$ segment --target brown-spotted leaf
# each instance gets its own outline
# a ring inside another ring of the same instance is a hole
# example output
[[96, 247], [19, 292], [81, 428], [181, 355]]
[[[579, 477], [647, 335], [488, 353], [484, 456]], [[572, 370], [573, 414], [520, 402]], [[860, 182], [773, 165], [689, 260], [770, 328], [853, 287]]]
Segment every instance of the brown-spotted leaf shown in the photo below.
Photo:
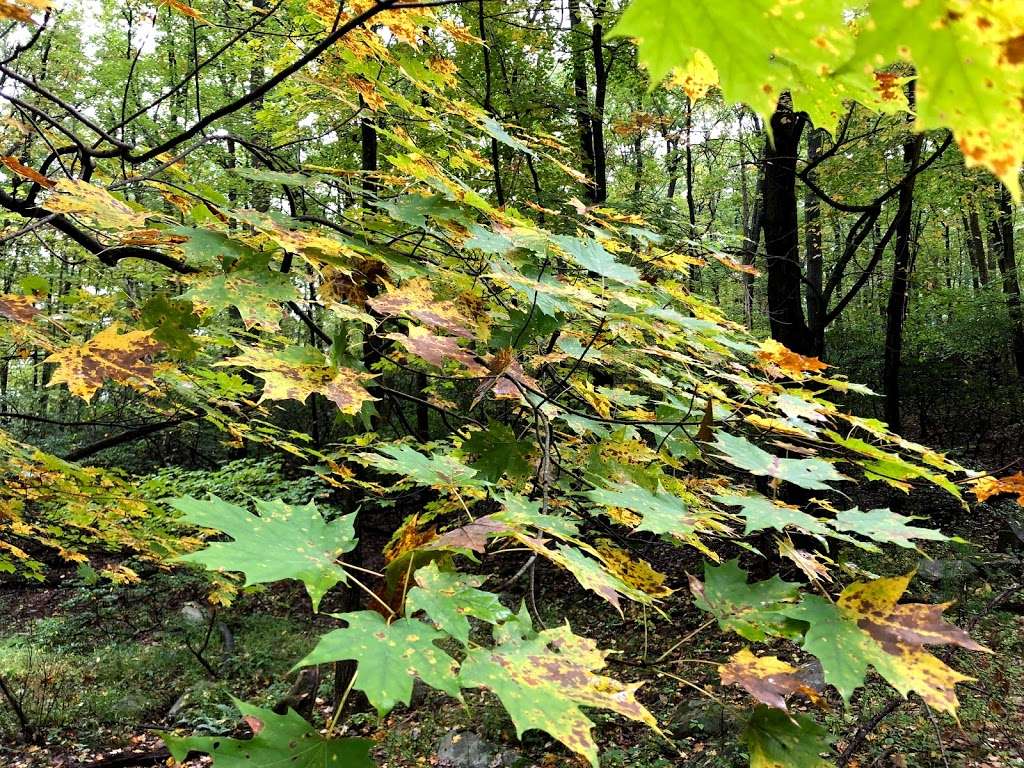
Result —
[[808, 624], [803, 643], [804, 649], [818, 657], [823, 667], [825, 680], [837, 688], [846, 701], [863, 682], [868, 668], [872, 667], [904, 696], [913, 691], [934, 709], [955, 715], [958, 705], [955, 684], [972, 679], [951, 668], [924, 648], [928, 644], [954, 644], [972, 650], [985, 650], [959, 629], [945, 623], [940, 616], [947, 605], [898, 604], [912, 574], [905, 576], [856, 583], [845, 589], [834, 604], [816, 595], [805, 595], [800, 605], [781, 608], [783, 615]]
[[271, 400], [295, 400], [304, 403], [312, 393], [320, 393], [336, 404], [343, 413], [353, 415], [359, 412], [364, 402], [375, 400], [362, 384], [372, 376], [348, 368], [331, 366], [321, 352], [311, 348], [291, 347], [280, 351], [272, 351], [256, 348], [245, 348], [242, 354], [217, 364], [245, 367], [264, 380], [265, 384], [260, 401]]
[[488, 374], [488, 369], [478, 361], [473, 353], [459, 346], [457, 337], [437, 335], [420, 326], [410, 326], [407, 334], [391, 333], [386, 337], [397, 342], [409, 353], [438, 368], [444, 368], [445, 362], [452, 361], [469, 370], [471, 374], [478, 376]]
[[152, 338], [152, 330], [134, 331], [119, 335], [116, 322], [83, 344], [70, 346], [49, 356], [45, 361], [58, 365], [50, 380], [50, 386], [65, 382], [72, 393], [88, 401], [107, 380], [136, 387], [151, 384], [155, 369], [149, 361], [163, 346]]
[[594, 641], [574, 635], [567, 625], [542, 632], [526, 639], [509, 637], [493, 648], [475, 648], [469, 651], [460, 671], [460, 684], [464, 687], [490, 689], [507, 709], [520, 738], [526, 730], [536, 729], [545, 731], [573, 751], [585, 757], [595, 768], [598, 764], [596, 745], [591, 734], [593, 723], [580, 711], [580, 706], [606, 709], [657, 729], [656, 718], [634, 697], [640, 683], [628, 684], [594, 673], [604, 667], [606, 653], [598, 648]]
[[718, 667], [722, 685], [736, 685], [743, 688], [760, 702], [778, 709], [787, 710], [786, 697], [798, 692], [806, 692], [810, 690], [798, 675], [796, 668], [774, 656], [757, 657], [747, 647], [732, 656], [727, 664]]
[[382, 295], [368, 300], [369, 306], [379, 314], [387, 316], [404, 315], [415, 319], [427, 326], [459, 337], [470, 338], [474, 336], [472, 328], [474, 324], [453, 301], [437, 299], [431, 289], [429, 280], [421, 277], [404, 282], [400, 288], [392, 288]]
[[29, 296], [13, 294], [0, 294], [0, 316], [12, 321], [20, 323], [29, 323], [40, 311], [35, 307], [33, 298]]
[[147, 219], [155, 214], [149, 211], [136, 211], [120, 200], [112, 196], [107, 190], [84, 181], [63, 179], [56, 183], [52, 193], [42, 204], [43, 208], [52, 212], [77, 216], [88, 220], [101, 228], [119, 230], [143, 227]]
[[444, 549], [467, 550], [481, 554], [486, 551], [489, 540], [496, 536], [511, 532], [508, 523], [494, 519], [491, 515], [479, 518], [463, 526], [450, 530], [431, 540], [428, 545], [428, 549]]

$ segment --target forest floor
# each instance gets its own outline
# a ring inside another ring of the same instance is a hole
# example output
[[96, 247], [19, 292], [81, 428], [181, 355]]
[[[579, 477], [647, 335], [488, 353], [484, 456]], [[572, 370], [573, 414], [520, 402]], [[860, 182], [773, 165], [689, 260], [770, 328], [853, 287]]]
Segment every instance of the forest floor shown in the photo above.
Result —
[[[16, 723], [8, 707], [0, 706], [0, 764], [6, 768], [125, 768], [166, 763], [156, 731], [230, 733], [239, 721], [231, 694], [268, 707], [289, 689], [288, 668], [312, 646], [331, 620], [309, 615], [297, 590], [256, 590], [214, 615], [203, 606], [203, 580], [193, 573], [158, 573], [133, 586], [87, 586], [70, 570], [38, 586], [0, 585], [0, 671], [14, 684], [26, 713], [45, 739], [40, 747], [15, 743]], [[947, 614], [994, 652], [989, 655], [942, 649], [937, 652], [954, 667], [978, 679], [958, 687], [962, 706], [960, 721], [932, 713], [913, 696], [868, 733], [848, 766], [1024, 768], [1024, 611], [1021, 593], [1005, 591], [1022, 580], [1022, 542], [1006, 544], [1008, 518], [1021, 512], [1013, 503], [978, 506], [969, 517], [943, 496], [926, 494], [900, 512], [925, 515], [946, 532], [965, 531], [972, 543], [929, 547], [930, 565], [914, 550], [887, 551], [873, 561], [857, 553], [859, 567], [891, 574], [920, 569], [907, 597], [929, 602], [956, 601]], [[747, 765], [737, 734], [748, 702], [740, 690], [719, 688], [715, 666], [699, 660], [721, 660], [744, 645], [740, 638], [701, 630], [674, 652], [670, 649], [705, 623], [686, 591], [686, 572], [699, 574], [699, 556], [652, 540], [638, 552], [672, 577], [677, 592], [664, 602], [665, 617], [628, 604], [622, 616], [592, 595], [571, 587], [566, 575], [544, 567], [537, 570], [534, 596], [540, 617], [548, 626], [566, 616], [574, 631], [617, 651], [609, 657], [609, 673], [624, 680], [647, 680], [639, 696], [661, 723], [664, 735], [593, 710], [602, 768], [722, 767]], [[381, 722], [370, 712], [351, 716], [344, 731], [374, 738], [381, 768], [409, 768], [439, 765], [459, 741], [482, 762], [461, 765], [584, 766], [543, 733], [529, 731], [520, 743], [504, 710], [491, 695], [467, 691], [465, 707], [437, 692], [417, 687], [411, 708], [397, 708]], [[836, 754], [840, 754], [861, 726], [895, 694], [876, 679], [845, 708], [831, 689], [821, 698], [819, 713], [837, 739]], [[527, 598], [527, 579], [522, 579], [506, 593], [510, 607]], [[878, 489], [863, 489], [861, 507], [881, 505]], [[230, 628], [231, 644], [226, 647], [217, 622]], [[329, 684], [324, 683], [318, 705], [325, 710]], [[787, 659], [798, 664], [807, 660], [789, 650]], [[755, 570], [758, 564], [747, 554], [743, 564]], [[520, 563], [507, 563], [511, 575]], [[201, 757], [188, 765], [209, 764]]]

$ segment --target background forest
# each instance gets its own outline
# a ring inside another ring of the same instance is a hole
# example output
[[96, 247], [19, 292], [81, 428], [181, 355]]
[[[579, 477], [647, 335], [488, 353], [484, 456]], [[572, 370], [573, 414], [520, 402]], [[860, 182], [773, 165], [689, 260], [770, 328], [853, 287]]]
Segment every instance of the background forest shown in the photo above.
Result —
[[1024, 11], [1015, 0], [894, 1], [438, 0], [433, 2], [0, 0], [0, 766], [272, 765], [415, 766], [1024, 766], [1024, 458], [1024, 330], [1019, 265]]

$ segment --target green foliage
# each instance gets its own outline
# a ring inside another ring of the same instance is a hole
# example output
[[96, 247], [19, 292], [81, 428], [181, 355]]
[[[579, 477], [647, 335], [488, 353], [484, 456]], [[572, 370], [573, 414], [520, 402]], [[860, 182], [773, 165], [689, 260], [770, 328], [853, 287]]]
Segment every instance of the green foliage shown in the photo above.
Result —
[[241, 768], [246, 765], [261, 768], [284, 765], [308, 768], [337, 765], [355, 768], [373, 768], [374, 764], [368, 753], [373, 743], [368, 739], [348, 738], [332, 739], [322, 737], [312, 726], [292, 710], [282, 715], [236, 700], [237, 707], [254, 733], [251, 739], [231, 739], [223, 737], [198, 737], [180, 738], [168, 733], [162, 736], [175, 760], [183, 761], [190, 751], [207, 753], [213, 756], [213, 765], [217, 768]]
[[[748, 136], [737, 100], [767, 119], [784, 93], [835, 139], [826, 158], [857, 167], [830, 207], [841, 212], [881, 212], [876, 186], [890, 177], [891, 149], [906, 139], [904, 114], [879, 129], [849, 99], [884, 113], [903, 109], [904, 68], [874, 70], [897, 62], [915, 67], [918, 129], [953, 127], [968, 163], [987, 165], [1014, 189], [1021, 154], [1019, 20], [988, 0], [960, 13], [943, 1], [868, 3], [633, 0], [614, 33], [639, 38], [638, 56], [655, 82], [672, 73], [674, 84], [652, 92], [630, 55], [602, 64], [600, 32], [618, 12], [599, 2], [565, 37], [534, 46], [478, 17], [482, 49], [456, 6], [369, 5], [362, 24], [330, 4], [284, 5], [262, 20], [268, 28], [236, 45], [229, 36], [253, 23], [245, 9], [170, 5], [154, 18], [156, 55], [149, 56], [107, 3], [93, 44], [96, 73], [62, 60], [58, 93], [93, 116], [139, 111], [107, 133], [86, 118], [87, 142], [63, 125], [83, 122], [74, 110], [40, 128], [6, 115], [2, 134], [23, 158], [2, 158], [13, 191], [0, 199], [24, 273], [45, 264], [43, 281], [16, 281], [41, 295], [2, 294], [5, 405], [10, 373], [19, 407], [44, 410], [43, 424], [73, 418], [100, 431], [134, 413], [141, 426], [72, 454], [86, 458], [186, 422], [198, 438], [174, 446], [194, 464], [215, 464], [240, 452], [288, 457], [287, 476], [266, 462], [232, 463], [210, 473], [168, 471], [137, 485], [118, 473], [74, 465], [0, 432], [7, 492], [0, 501], [0, 570], [43, 578], [41, 550], [80, 564], [83, 579], [133, 582], [139, 574], [123, 564], [97, 571], [88, 556], [129, 551], [145, 562], [188, 562], [245, 575], [247, 585], [302, 580], [315, 609], [338, 586], [374, 610], [349, 610], [298, 665], [356, 661], [353, 683], [381, 715], [410, 702], [415, 678], [456, 699], [468, 688], [492, 692], [519, 733], [540, 729], [596, 767], [599, 753], [584, 706], [659, 728], [630, 684], [602, 675], [608, 652], [563, 625], [537, 632], [528, 613], [511, 614], [483, 576], [461, 573], [520, 551], [559, 588], [581, 586], [626, 616], [625, 599], [660, 612], [667, 577], [631, 552], [640, 543], [686, 546], [704, 555], [704, 581], [690, 577], [693, 600], [725, 632], [818, 656], [828, 680], [848, 702], [872, 667], [902, 695], [915, 692], [936, 709], [954, 715], [959, 674], [923, 648], [938, 643], [985, 650], [940, 619], [944, 606], [899, 603], [910, 577], [854, 583], [833, 602], [817, 594], [842, 575], [785, 538], [794, 531], [870, 550], [947, 539], [889, 510], [842, 509], [843, 483], [881, 480], [901, 491], [929, 483], [959, 498], [964, 467], [840, 405], [866, 388], [729, 320], [724, 306], [749, 286], [749, 230], [750, 190]], [[239, 703], [255, 734], [251, 740], [166, 735], [172, 752], [207, 751], [218, 765], [343, 762], [370, 765], [365, 742], [320, 737], [318, 724]], [[821, 766], [828, 739], [813, 721], [757, 707], [745, 736], [753, 765]], [[812, 584], [749, 577], [729, 555], [764, 546], [766, 529], [780, 534], [772, 546], [795, 561]], [[604, 138], [633, 161], [634, 191], [613, 171], [614, 201], [569, 165], [577, 148], [562, 142], [589, 133], [587, 173], [607, 172]], [[211, 56], [193, 82], [168, 76], [186, 31], [195, 56]], [[687, 216], [645, 187], [645, 166], [671, 187], [686, 179]], [[591, 111], [589, 93], [567, 93], [562, 45], [577, 84], [591, 63], [604, 83]], [[388, 544], [378, 573], [373, 553], [356, 552], [356, 517]], [[46, 224], [70, 239], [28, 249], [21, 238]], [[182, 557], [188, 525], [224, 537]], [[156, 502], [168, 494], [216, 491], [217, 495], [173, 501], [184, 517], [169, 519]], [[857, 231], [825, 215], [838, 250]], [[44, 69], [33, 41], [9, 60]], [[470, 616], [492, 627], [492, 643], [474, 643]], [[759, 650], [748, 669], [792, 668]], [[741, 221], [742, 241], [712, 231], [724, 220]], [[717, 81], [727, 104], [709, 99], [695, 121], [693, 109]], [[507, 73], [537, 72], [526, 95]], [[774, 680], [767, 700], [783, 706], [789, 689]], [[508, 87], [493, 87], [492, 50]], [[472, 104], [478, 82], [487, 83], [485, 104]], [[54, 135], [74, 140], [51, 155]], [[694, 173], [694, 147], [709, 159]], [[145, 93], [168, 94], [146, 107]]]
[[833, 764], [821, 756], [829, 751], [829, 738], [824, 728], [805, 715], [790, 715], [772, 707], [758, 706], [747, 723], [743, 736], [748, 748], [752, 768], [826, 768]]
[[411, 614], [423, 610], [436, 626], [465, 645], [469, 643], [470, 624], [467, 617], [471, 616], [492, 624], [498, 624], [511, 617], [510, 611], [501, 604], [496, 595], [477, 589], [485, 582], [484, 578], [443, 571], [434, 562], [419, 569], [415, 573], [416, 586], [409, 591], [406, 602], [406, 611]]
[[[241, 571], [246, 575], [246, 584], [257, 584], [289, 579], [302, 580], [316, 611], [324, 594], [337, 584], [346, 582], [346, 572], [337, 562], [338, 558], [355, 547], [354, 513], [326, 522], [313, 501], [301, 506], [285, 504], [282, 500], [256, 502], [257, 516], [244, 508], [211, 496], [205, 501], [187, 497], [172, 500], [172, 506], [184, 514], [184, 521], [230, 535], [232, 542], [212, 542], [203, 550], [181, 556], [181, 561], [198, 563], [212, 570]], [[275, 552], [274, 556], [268, 559], [268, 552]]]
[[377, 612], [363, 611], [336, 616], [346, 622], [347, 628], [334, 630], [323, 636], [313, 650], [297, 664], [303, 666], [343, 660], [356, 660], [359, 664], [354, 686], [365, 693], [370, 703], [384, 716], [398, 703], [408, 704], [412, 694], [414, 676], [454, 697], [460, 696], [456, 673], [457, 663], [434, 643], [447, 636], [419, 620], [403, 618], [389, 623]]

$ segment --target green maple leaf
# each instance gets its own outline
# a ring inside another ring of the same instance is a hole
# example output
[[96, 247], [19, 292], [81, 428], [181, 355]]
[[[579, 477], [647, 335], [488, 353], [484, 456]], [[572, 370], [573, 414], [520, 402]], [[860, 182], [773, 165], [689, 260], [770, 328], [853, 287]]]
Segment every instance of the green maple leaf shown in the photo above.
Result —
[[441, 454], [425, 455], [408, 446], [402, 445], [392, 445], [379, 448], [384, 455], [370, 453], [359, 454], [368, 463], [386, 472], [403, 475], [421, 485], [445, 488], [467, 486], [482, 486], [490, 484], [478, 476], [478, 472], [464, 465], [452, 456]]
[[777, 504], [762, 496], [756, 495], [743, 496], [734, 494], [714, 495], [713, 500], [725, 505], [740, 507], [742, 516], [746, 519], [745, 535], [769, 528], [782, 531], [789, 526], [814, 534], [825, 536], [835, 533], [818, 519], [799, 510]]
[[768, 580], [747, 584], [747, 574], [739, 567], [737, 559], [716, 567], [705, 562], [703, 583], [691, 575], [690, 586], [695, 598], [695, 604], [701, 609], [714, 615], [723, 630], [732, 631], [751, 641], [760, 642], [769, 636], [792, 637], [800, 634], [781, 612], [787, 603], [795, 602], [799, 596], [798, 584], [783, 581], [777, 574]]
[[489, 516], [490, 520], [504, 524], [513, 529], [520, 530], [527, 528], [567, 541], [575, 541], [579, 533], [578, 522], [569, 517], [550, 514], [541, 511], [541, 503], [507, 491], [498, 500], [503, 504], [503, 509]]
[[321, 637], [314, 650], [295, 666], [299, 667], [344, 660], [356, 660], [358, 664], [355, 688], [364, 692], [372, 706], [383, 716], [399, 703], [409, 705], [415, 676], [423, 682], [456, 698], [460, 696], [456, 662], [433, 643], [448, 636], [419, 620], [402, 618], [387, 624], [381, 615], [372, 611], [362, 611], [335, 615], [349, 625], [345, 628], [335, 630]]
[[212, 755], [214, 768], [278, 768], [284, 765], [293, 768], [374, 768], [375, 764], [369, 753], [374, 743], [368, 739], [356, 738], [326, 739], [304, 719], [291, 709], [284, 716], [234, 699], [236, 705], [254, 732], [253, 738], [244, 740], [218, 736], [208, 737], [180, 737], [164, 732], [160, 735], [175, 761], [184, 762], [189, 752], [200, 752]]
[[140, 310], [140, 325], [144, 328], [153, 329], [152, 337], [161, 343], [169, 356], [179, 360], [188, 360], [194, 357], [200, 346], [190, 334], [198, 327], [199, 321], [190, 302], [171, 299], [163, 295], [156, 295], [147, 301]]
[[212, 495], [206, 500], [199, 500], [188, 496], [172, 500], [171, 506], [184, 513], [183, 521], [228, 534], [234, 541], [209, 543], [205, 549], [179, 557], [182, 561], [200, 564], [211, 570], [238, 571], [245, 573], [246, 584], [266, 583], [288, 579], [303, 581], [316, 611], [324, 594], [337, 584], [346, 582], [345, 570], [337, 563], [338, 557], [355, 548], [354, 513], [326, 522], [313, 502], [303, 505], [289, 505], [281, 501], [255, 501], [258, 516], [241, 507]]
[[467, 617], [472, 616], [492, 624], [497, 624], [510, 618], [512, 614], [500, 601], [497, 595], [478, 589], [487, 578], [440, 570], [435, 562], [418, 569], [415, 574], [416, 586], [409, 591], [406, 600], [406, 610], [409, 615], [420, 610], [424, 611], [435, 625], [465, 645], [469, 642], [470, 625]]
[[580, 706], [607, 709], [657, 729], [655, 718], [634, 698], [639, 684], [624, 684], [614, 679], [593, 673], [605, 667], [606, 652], [599, 650], [592, 640], [574, 635], [568, 626], [533, 634], [521, 616], [515, 623], [515, 631], [495, 631], [497, 645], [491, 649], [475, 648], [469, 651], [460, 671], [460, 682], [464, 688], [487, 688], [496, 695], [508, 712], [520, 738], [526, 730], [536, 729], [545, 731], [597, 767], [597, 748], [591, 734], [593, 723], [580, 711]]
[[882, 543], [892, 543], [905, 548], [914, 549], [913, 539], [937, 541], [947, 541], [948, 537], [938, 531], [909, 525], [915, 518], [904, 516], [893, 512], [888, 509], [876, 509], [863, 512], [857, 508], [838, 512], [832, 524], [836, 529], [851, 532]]
[[793, 715], [775, 708], [761, 705], [756, 707], [744, 730], [742, 738], [748, 746], [751, 768], [826, 768], [833, 764], [820, 756], [830, 751], [831, 738], [824, 728], [809, 717], [802, 715]]
[[808, 75], [813, 73], [817, 81], [818, 99], [833, 86], [822, 77], [840, 66], [852, 51], [852, 42], [844, 24], [845, 3], [840, 0], [797, 0], [783, 4], [772, 0], [723, 0], [719, 2], [680, 0], [632, 0], [612, 32], [612, 36], [629, 36], [637, 39], [639, 60], [649, 71], [652, 83], [658, 83], [674, 68], [686, 65], [699, 49], [709, 57], [717, 69], [721, 88], [727, 99], [746, 103], [763, 115], [770, 115], [781, 92], [814, 82]]
[[694, 532], [693, 518], [687, 512], [687, 505], [679, 498], [667, 493], [653, 493], [640, 486], [630, 484], [626, 484], [615, 490], [597, 489], [587, 492], [588, 499], [607, 507], [625, 508], [641, 516], [642, 520], [635, 531], [647, 531], [657, 534], [672, 534], [680, 537]]
[[613, 255], [604, 248], [592, 237], [586, 237], [578, 238], [569, 236], [558, 235], [550, 238], [580, 266], [603, 277], [629, 284], [634, 284], [640, 281], [640, 272], [634, 268], [616, 261]]
[[723, 454], [723, 458], [732, 464], [756, 476], [766, 476], [790, 482], [800, 487], [810, 490], [833, 490], [827, 483], [847, 479], [835, 470], [832, 464], [821, 459], [813, 458], [795, 459], [777, 457], [761, 449], [742, 437], [718, 431], [715, 446]]
[[519, 441], [510, 427], [500, 422], [490, 422], [486, 430], [475, 431], [462, 444], [462, 451], [477, 457], [470, 465], [482, 480], [494, 483], [505, 477], [517, 479], [529, 476], [533, 470], [529, 457], [532, 451], [532, 446], [528, 441]]
[[279, 326], [282, 313], [282, 304], [299, 298], [295, 286], [287, 275], [269, 268], [269, 254], [252, 253], [242, 258], [223, 274], [200, 276], [194, 280], [191, 289], [181, 296], [214, 311], [220, 311], [233, 307], [237, 309], [246, 328], [259, 328], [265, 330], [276, 330]]

